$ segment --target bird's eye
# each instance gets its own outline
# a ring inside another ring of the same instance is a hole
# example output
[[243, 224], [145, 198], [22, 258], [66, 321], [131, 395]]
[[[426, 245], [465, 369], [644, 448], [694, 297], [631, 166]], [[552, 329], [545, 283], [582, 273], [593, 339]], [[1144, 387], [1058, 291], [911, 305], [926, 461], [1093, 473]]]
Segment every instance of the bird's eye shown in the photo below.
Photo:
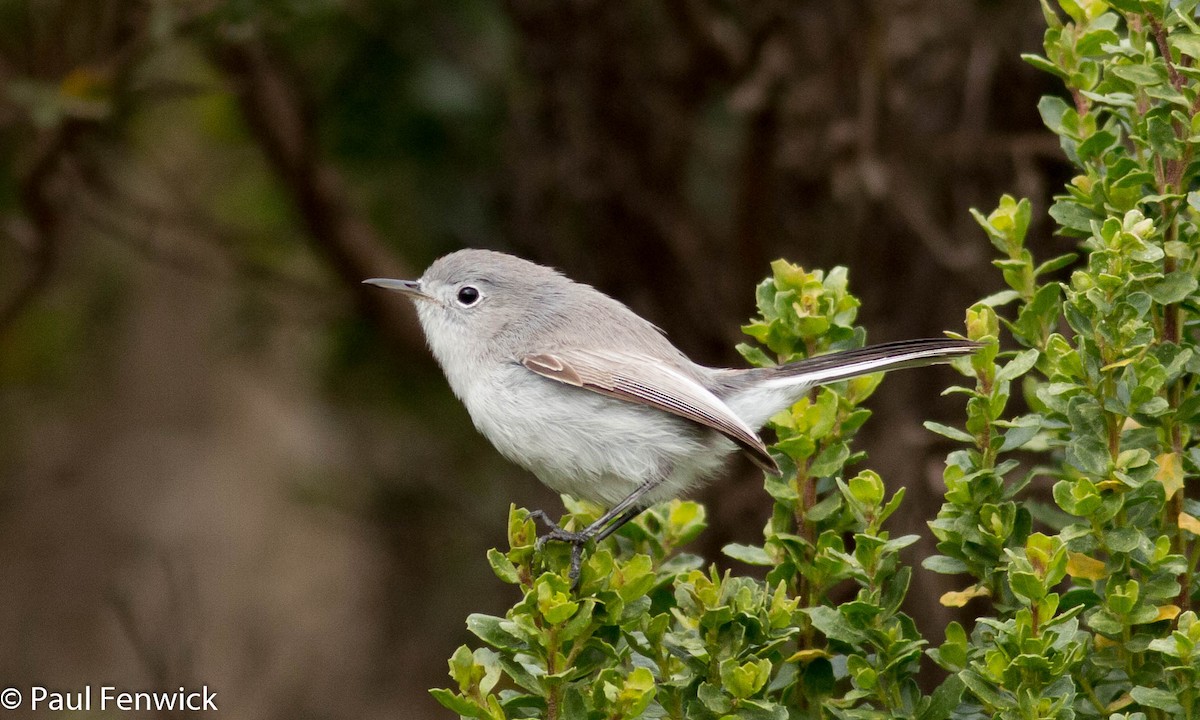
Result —
[[472, 286], [464, 286], [458, 290], [457, 298], [460, 303], [465, 306], [469, 306], [474, 304], [478, 301], [480, 294], [476, 288]]

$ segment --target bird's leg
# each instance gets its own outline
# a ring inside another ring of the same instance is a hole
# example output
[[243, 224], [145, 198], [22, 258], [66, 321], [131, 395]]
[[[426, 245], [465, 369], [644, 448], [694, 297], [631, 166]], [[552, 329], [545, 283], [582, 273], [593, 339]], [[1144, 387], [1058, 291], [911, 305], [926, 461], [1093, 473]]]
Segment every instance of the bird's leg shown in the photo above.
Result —
[[637, 506], [629, 508], [623, 513], [597, 532], [595, 539], [597, 543], [608, 537], [645, 510], [645, 506]]
[[577, 586], [581, 570], [582, 554], [583, 548], [592, 538], [599, 542], [609, 536], [644, 510], [640, 503], [643, 496], [658, 484], [658, 480], [646, 482], [640, 485], [628, 496], [583, 530], [575, 532], [565, 530], [551, 520], [543, 511], [535, 510], [529, 516], [543, 522], [550, 530], [537, 539], [536, 548], [539, 552], [546, 542], [553, 540], [567, 542], [572, 545], [572, 555], [570, 569], [570, 577], [573, 587]]

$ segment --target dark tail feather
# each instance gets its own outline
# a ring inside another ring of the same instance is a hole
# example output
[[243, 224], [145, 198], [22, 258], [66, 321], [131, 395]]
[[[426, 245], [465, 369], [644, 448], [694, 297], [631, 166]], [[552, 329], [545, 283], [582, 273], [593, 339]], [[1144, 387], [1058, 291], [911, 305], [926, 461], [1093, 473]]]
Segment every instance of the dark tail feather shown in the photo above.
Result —
[[973, 341], [943, 338], [929, 338], [886, 343], [819, 356], [764, 370], [776, 378], [804, 377], [812, 385], [820, 385], [889, 370], [948, 362], [954, 358], [971, 354], [983, 346]]

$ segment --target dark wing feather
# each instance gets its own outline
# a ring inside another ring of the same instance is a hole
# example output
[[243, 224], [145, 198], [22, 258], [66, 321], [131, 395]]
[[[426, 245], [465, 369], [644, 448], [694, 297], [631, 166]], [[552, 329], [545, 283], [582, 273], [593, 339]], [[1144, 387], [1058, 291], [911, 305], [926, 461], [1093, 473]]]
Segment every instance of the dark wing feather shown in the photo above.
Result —
[[756, 465], [768, 472], [778, 474], [779, 470], [759, 436], [735, 414], [714, 394], [697, 381], [648, 357], [632, 354], [584, 350], [570, 350], [551, 353], [537, 353], [524, 356], [521, 361], [526, 368], [547, 378], [621, 400], [650, 406], [718, 431], [739, 445]]

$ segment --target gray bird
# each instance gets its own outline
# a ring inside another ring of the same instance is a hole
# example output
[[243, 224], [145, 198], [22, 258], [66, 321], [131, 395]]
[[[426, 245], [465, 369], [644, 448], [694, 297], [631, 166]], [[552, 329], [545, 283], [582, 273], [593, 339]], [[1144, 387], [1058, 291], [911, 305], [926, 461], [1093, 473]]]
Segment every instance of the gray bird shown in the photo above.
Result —
[[686, 493], [714, 476], [738, 449], [768, 473], [780, 472], [757, 432], [771, 416], [795, 403], [813, 387], [887, 370], [939, 363], [975, 352], [977, 343], [947, 338], [904, 341], [839, 352], [771, 368], [725, 369], [697, 365], [671, 344], [657, 327], [594, 287], [573, 281], [553, 269], [495, 251], [467, 249], [441, 257], [417, 280], [369, 279], [366, 283], [401, 292], [413, 300], [428, 344], [456, 396], [464, 403], [477, 429], [508, 459], [529, 470], [551, 489], [610, 508], [598, 521], [579, 532], [566, 531], [538, 512], [551, 529], [543, 538], [573, 543], [571, 578], [578, 578], [582, 549], [589, 540], [605, 538], [650, 505]]

